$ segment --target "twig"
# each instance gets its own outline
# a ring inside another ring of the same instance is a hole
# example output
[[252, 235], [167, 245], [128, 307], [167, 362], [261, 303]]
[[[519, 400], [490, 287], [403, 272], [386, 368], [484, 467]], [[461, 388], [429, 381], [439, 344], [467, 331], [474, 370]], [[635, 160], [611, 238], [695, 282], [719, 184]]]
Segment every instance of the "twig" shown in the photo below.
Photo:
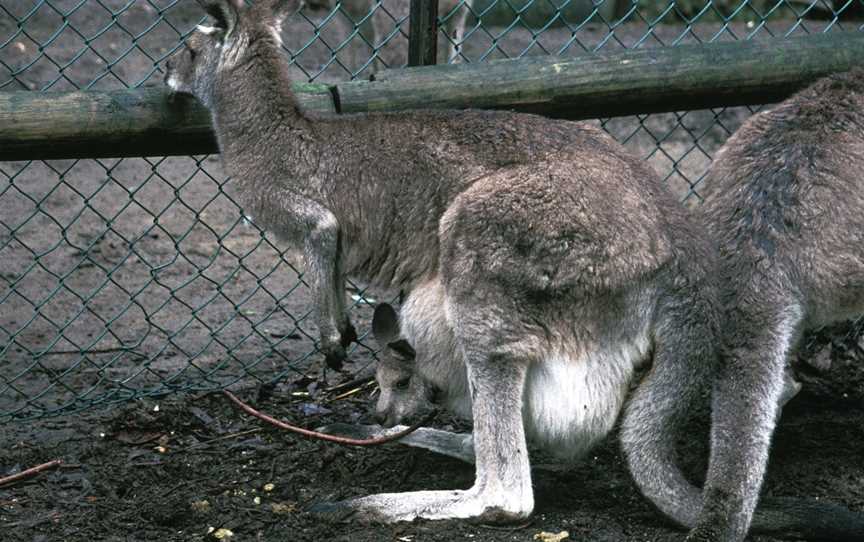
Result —
[[506, 526], [486, 524], [481, 523], [477, 525], [482, 528], [495, 531], [508, 532], [514, 532], [526, 529], [534, 523], [534, 518], [529, 518], [528, 520], [522, 523], [510, 526]]
[[253, 408], [242, 401], [227, 389], [222, 391], [232, 402], [249, 415], [256, 417], [274, 426], [309, 437], [345, 445], [360, 446], [370, 446], [383, 444], [397, 440], [413, 432], [433, 419], [438, 412], [433, 412], [427, 417], [404, 430], [389, 436], [367, 439], [357, 439], [332, 435], [306, 429], [289, 424], [276, 419]]
[[360, 392], [365, 388], [375, 383], [373, 382], [369, 382], [361, 386], [350, 390], [330, 399], [330, 401], [335, 401], [340, 400]]
[[58, 467], [62, 464], [62, 460], [56, 459], [46, 463], [38, 465], [15, 474], [1, 478], [0, 479], [0, 486], [2, 486], [26, 479], [32, 477], [41, 472], [50, 469]]
[[324, 390], [325, 392], [330, 393], [337, 393], [343, 390], [362, 386], [371, 382], [374, 380], [374, 376], [368, 376], [359, 378], [337, 385], [331, 387]]
[[231, 439], [255, 433], [262, 431], [259, 427], [253, 429], [247, 430], [222, 436], [213, 439], [192, 444], [183, 448], [177, 449], [172, 453], [179, 453], [198, 448], [205, 447], [217, 442]]

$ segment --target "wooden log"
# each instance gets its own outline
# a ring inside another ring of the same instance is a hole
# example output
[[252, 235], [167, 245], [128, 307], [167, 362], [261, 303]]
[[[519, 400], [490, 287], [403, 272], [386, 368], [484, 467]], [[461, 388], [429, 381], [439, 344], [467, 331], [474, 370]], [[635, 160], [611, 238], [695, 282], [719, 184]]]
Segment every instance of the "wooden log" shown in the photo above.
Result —
[[[381, 73], [375, 82], [355, 81], [335, 85], [305, 84], [294, 85], [303, 105], [308, 111], [346, 113], [431, 108], [494, 108], [519, 110], [572, 119], [606, 117], [633, 114], [776, 102], [823, 75], [856, 67], [864, 56], [864, 32], [833, 33], [796, 38], [643, 49], [585, 55], [573, 58], [535, 57], [484, 63], [420, 67]], [[207, 112], [193, 100], [174, 98], [162, 88], [107, 92], [95, 91], [63, 93], [0, 92], [0, 160], [207, 154], [216, 150]]]
[[833, 72], [846, 70], [859, 65], [864, 57], [864, 32], [835, 32], [826, 34], [790, 38], [604, 52], [569, 58], [541, 57], [385, 71], [377, 75], [375, 82], [361, 81], [337, 85], [341, 112], [345, 113], [423, 108], [487, 108], [512, 109], [563, 118], [580, 119], [777, 102], [818, 78]]
[[[93, 158], [203, 154], [218, 152], [215, 137], [212, 131], [209, 112], [193, 98], [173, 94], [164, 87], [149, 87], [133, 90], [57, 92], [42, 92], [22, 91], [0, 92], [0, 160], [58, 159], [63, 158]], [[335, 113], [330, 87], [319, 84], [298, 84], [295, 89], [303, 106], [309, 110]]]

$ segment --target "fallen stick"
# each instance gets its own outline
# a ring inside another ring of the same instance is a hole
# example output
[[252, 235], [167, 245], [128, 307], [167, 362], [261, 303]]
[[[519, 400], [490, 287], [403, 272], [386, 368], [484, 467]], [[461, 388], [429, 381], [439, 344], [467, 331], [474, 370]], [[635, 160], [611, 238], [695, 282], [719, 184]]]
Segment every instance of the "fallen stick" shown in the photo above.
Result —
[[58, 467], [62, 464], [62, 460], [56, 459], [46, 463], [38, 465], [15, 474], [0, 478], [0, 486], [6, 485], [32, 477], [41, 472], [50, 469]]
[[361, 391], [366, 387], [368, 387], [375, 383], [371, 381], [358, 387], [349, 390], [328, 400], [331, 401], [335, 401], [343, 399], [357, 393]]
[[206, 447], [214, 443], [260, 432], [262, 428], [257, 428], [248, 430], [217, 437], [210, 440], [198, 442], [194, 444], [172, 451], [175, 453], [187, 452], [186, 451], [203, 447]]
[[324, 390], [325, 392], [330, 393], [336, 393], [340, 392], [344, 390], [362, 386], [374, 381], [374, 376], [367, 376], [352, 380], [348, 382], [331, 387]]
[[337, 436], [306, 429], [283, 422], [259, 411], [245, 403], [228, 390], [223, 390], [224, 394], [243, 411], [270, 424], [283, 429], [309, 437], [345, 445], [358, 446], [370, 446], [383, 444], [397, 440], [413, 432], [422, 426], [428, 423], [436, 416], [437, 412], [433, 412], [427, 417], [404, 430], [387, 436], [369, 439], [357, 439]]

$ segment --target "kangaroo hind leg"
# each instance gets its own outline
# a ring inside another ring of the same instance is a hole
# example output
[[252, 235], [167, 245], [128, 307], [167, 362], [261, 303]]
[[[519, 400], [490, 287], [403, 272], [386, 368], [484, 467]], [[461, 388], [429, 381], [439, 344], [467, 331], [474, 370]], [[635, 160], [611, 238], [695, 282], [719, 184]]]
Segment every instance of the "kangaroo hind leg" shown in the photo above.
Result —
[[701, 507], [701, 491], [687, 480], [680, 468], [675, 444], [694, 407], [704, 397], [717, 361], [715, 340], [716, 328], [710, 307], [696, 301], [673, 302], [662, 301], [658, 310], [659, 318], [654, 330], [654, 357], [652, 367], [631, 397], [622, 422], [621, 441], [633, 478], [644, 495], [667, 516], [677, 523], [688, 528], [694, 525]]
[[476, 304], [451, 305], [454, 316], [458, 350], [466, 362], [471, 397], [474, 426], [473, 438], [476, 457], [476, 474], [474, 486], [467, 490], [406, 492], [378, 494], [340, 502], [316, 505], [310, 511], [331, 519], [345, 519], [380, 522], [411, 521], [418, 518], [433, 519], [472, 519], [487, 522], [503, 523], [520, 521], [531, 514], [534, 504], [528, 453], [522, 417], [523, 392], [528, 366], [524, 350], [504, 331], [513, 328], [497, 319], [501, 314], [496, 308], [484, 309]]
[[755, 314], [746, 321], [730, 323], [731, 331], [726, 333], [723, 355], [715, 380], [712, 399], [711, 454], [703, 498], [704, 504], [695, 529], [688, 537], [687, 541], [738, 542], [745, 538], [751, 523], [768, 461], [769, 449], [785, 386], [785, 371], [787, 359], [799, 336], [801, 321], [801, 310], [794, 307], [765, 314]]

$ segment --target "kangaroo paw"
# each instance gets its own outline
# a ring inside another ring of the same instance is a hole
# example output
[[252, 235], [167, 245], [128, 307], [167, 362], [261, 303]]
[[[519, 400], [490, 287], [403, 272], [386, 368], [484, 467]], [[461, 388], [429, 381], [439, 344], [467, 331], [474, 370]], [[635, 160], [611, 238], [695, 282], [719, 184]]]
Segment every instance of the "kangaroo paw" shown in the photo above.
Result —
[[343, 348], [347, 348], [350, 344], [357, 341], [358, 337], [355, 327], [349, 321], [346, 325], [345, 329], [341, 331], [340, 343]]
[[340, 346], [325, 348], [327, 349], [322, 348], [322, 352], [325, 357], [325, 362], [328, 367], [334, 370], [342, 370], [344, 361], [348, 358], [344, 347]]
[[470, 519], [484, 522], [509, 523], [521, 521], [530, 515], [530, 503], [518, 503], [526, 505], [513, 508], [502, 504], [502, 500], [495, 495], [483, 496], [472, 490], [453, 490], [451, 491], [425, 491], [379, 494], [332, 503], [318, 503], [309, 508], [308, 512], [323, 520], [332, 522], [355, 521], [366, 523], [391, 523], [405, 521], [412, 521], [419, 518], [435, 520], [448, 519]]
[[779, 404], [782, 408], [784, 406], [799, 393], [802, 388], [802, 384], [796, 380], [794, 374], [787, 368], [784, 374], [784, 387], [779, 399]]

